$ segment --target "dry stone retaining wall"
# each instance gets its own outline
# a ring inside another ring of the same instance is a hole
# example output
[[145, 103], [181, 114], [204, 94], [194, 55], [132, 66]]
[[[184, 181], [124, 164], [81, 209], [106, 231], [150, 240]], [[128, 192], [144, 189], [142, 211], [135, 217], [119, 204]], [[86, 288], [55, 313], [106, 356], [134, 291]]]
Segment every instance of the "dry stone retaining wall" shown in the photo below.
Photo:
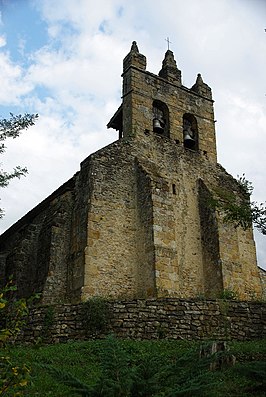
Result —
[[110, 317], [105, 330], [88, 331], [88, 326], [84, 318], [84, 304], [47, 306], [32, 309], [20, 341], [33, 343], [39, 341], [51, 343], [60, 342], [66, 342], [70, 340], [82, 340], [94, 337], [102, 337], [109, 333], [113, 333], [120, 338], [145, 339], [158, 339], [162, 338], [175, 339], [228, 339], [243, 340], [260, 339], [265, 337], [265, 328], [266, 307], [265, 303], [245, 302], [218, 300], [187, 300], [167, 298], [168, 299], [155, 299], [108, 302]]

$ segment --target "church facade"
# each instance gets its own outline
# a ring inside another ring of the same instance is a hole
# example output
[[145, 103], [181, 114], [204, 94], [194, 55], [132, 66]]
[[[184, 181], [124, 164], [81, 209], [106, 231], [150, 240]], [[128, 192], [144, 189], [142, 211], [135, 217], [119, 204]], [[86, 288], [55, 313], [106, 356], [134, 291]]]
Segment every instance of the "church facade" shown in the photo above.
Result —
[[181, 72], [177, 67], [172, 50], [166, 52], [161, 71], [156, 75], [146, 70], [146, 57], [139, 52], [137, 45], [134, 41], [130, 51], [123, 61], [123, 83], [122, 104], [106, 126], [119, 131], [119, 139], [86, 158], [81, 164], [79, 172], [9, 229], [1, 237], [0, 280], [5, 280], [12, 274], [20, 296], [28, 296], [35, 292], [42, 292], [42, 303], [77, 302], [96, 296], [118, 299], [146, 298], [150, 297], [217, 298], [226, 290], [233, 291], [242, 301], [262, 297], [262, 287], [256, 260], [256, 253], [252, 229], [245, 230], [223, 221], [221, 216], [210, 204], [212, 197], [220, 192], [227, 192], [240, 198], [243, 193], [241, 185], [217, 163], [214, 114], [211, 88], [198, 75], [195, 84], [190, 88], [183, 86]]

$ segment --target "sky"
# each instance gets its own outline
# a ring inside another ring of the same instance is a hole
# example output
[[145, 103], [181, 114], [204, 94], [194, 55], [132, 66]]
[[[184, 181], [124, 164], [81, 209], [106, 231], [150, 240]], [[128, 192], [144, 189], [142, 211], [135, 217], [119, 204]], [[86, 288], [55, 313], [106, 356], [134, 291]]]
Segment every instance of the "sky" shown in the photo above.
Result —
[[[147, 57], [147, 70], [156, 74], [160, 71], [167, 45], [166, 38], [170, 37], [170, 48], [174, 53], [178, 67], [182, 72], [183, 86], [192, 87], [199, 72], [213, 91], [216, 125], [218, 161], [234, 177], [244, 175], [254, 185], [252, 200], [265, 203], [266, 197], [266, 71], [266, 0], [61, 0], [0, 0], [0, 118], [8, 117], [10, 112], [15, 114], [38, 113], [39, 118], [35, 126], [26, 131], [18, 138], [6, 141], [7, 151], [1, 158], [1, 167], [6, 171], [11, 171], [15, 165], [27, 166], [29, 173], [27, 177], [12, 181], [8, 188], [2, 189], [0, 206], [5, 210], [5, 216], [0, 222], [0, 232], [2, 232], [50, 194], [79, 170], [80, 162], [92, 153], [117, 139], [117, 132], [105, 127], [121, 102], [121, 86], [122, 60], [129, 51], [133, 40], [137, 41], [140, 52]], [[258, 265], [266, 269], [266, 237], [255, 231]]]

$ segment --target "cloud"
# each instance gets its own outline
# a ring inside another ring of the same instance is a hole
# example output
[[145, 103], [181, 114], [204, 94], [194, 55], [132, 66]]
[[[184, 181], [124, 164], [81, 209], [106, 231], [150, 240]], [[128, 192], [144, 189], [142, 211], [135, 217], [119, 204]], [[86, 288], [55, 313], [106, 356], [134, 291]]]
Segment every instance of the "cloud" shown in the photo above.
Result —
[[[99, 96], [105, 91], [105, 97], [111, 97], [116, 89], [119, 85], [120, 76], [114, 77], [117, 66], [118, 59], [121, 59], [122, 51], [112, 38], [106, 37], [97, 37], [90, 39], [83, 36], [76, 40], [77, 49], [71, 56], [67, 53], [63, 49], [59, 51], [48, 48], [44, 48], [34, 55], [33, 63], [29, 69], [29, 80], [36, 85], [43, 85], [55, 93], [59, 93], [63, 90], [67, 90], [74, 95], [85, 95], [93, 97]], [[109, 48], [114, 48], [113, 55], [115, 60], [107, 65], [106, 58], [106, 54]], [[80, 48], [80, 56], [77, 55]], [[86, 41], [86, 52], [84, 49]]]
[[0, 36], [0, 48], [5, 46], [6, 44], [6, 40], [5, 36]]
[[0, 88], [1, 86], [0, 95], [0, 101], [1, 105], [17, 104], [21, 103], [21, 97], [29, 93], [33, 88], [33, 84], [26, 79], [24, 70], [18, 65], [13, 63], [10, 58], [8, 52], [0, 52], [0, 68], [1, 72], [0, 77]]

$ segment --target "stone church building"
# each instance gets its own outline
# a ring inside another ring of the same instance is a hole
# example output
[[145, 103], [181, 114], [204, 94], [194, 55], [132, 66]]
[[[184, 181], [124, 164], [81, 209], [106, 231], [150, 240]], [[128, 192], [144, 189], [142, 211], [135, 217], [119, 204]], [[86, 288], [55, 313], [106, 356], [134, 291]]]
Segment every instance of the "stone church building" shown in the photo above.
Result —
[[167, 51], [158, 75], [146, 71], [146, 58], [139, 51], [135, 41], [123, 62], [123, 84], [122, 103], [106, 127], [119, 131], [119, 139], [86, 158], [81, 164], [79, 172], [11, 227], [1, 236], [0, 279], [3, 283], [12, 273], [20, 296], [28, 296], [35, 292], [42, 292], [43, 303], [78, 302], [93, 296], [127, 299], [153, 297], [179, 297], [186, 298], [204, 296], [208, 298], [220, 297], [224, 290], [235, 291], [242, 300], [261, 297], [262, 289], [256, 259], [256, 253], [252, 229], [246, 230], [223, 222], [220, 216], [210, 204], [211, 197], [222, 190], [240, 197], [243, 192], [240, 185], [217, 162], [214, 113], [211, 88], [198, 75], [195, 83], [190, 89], [182, 85], [181, 71], [177, 67], [172, 51]]

